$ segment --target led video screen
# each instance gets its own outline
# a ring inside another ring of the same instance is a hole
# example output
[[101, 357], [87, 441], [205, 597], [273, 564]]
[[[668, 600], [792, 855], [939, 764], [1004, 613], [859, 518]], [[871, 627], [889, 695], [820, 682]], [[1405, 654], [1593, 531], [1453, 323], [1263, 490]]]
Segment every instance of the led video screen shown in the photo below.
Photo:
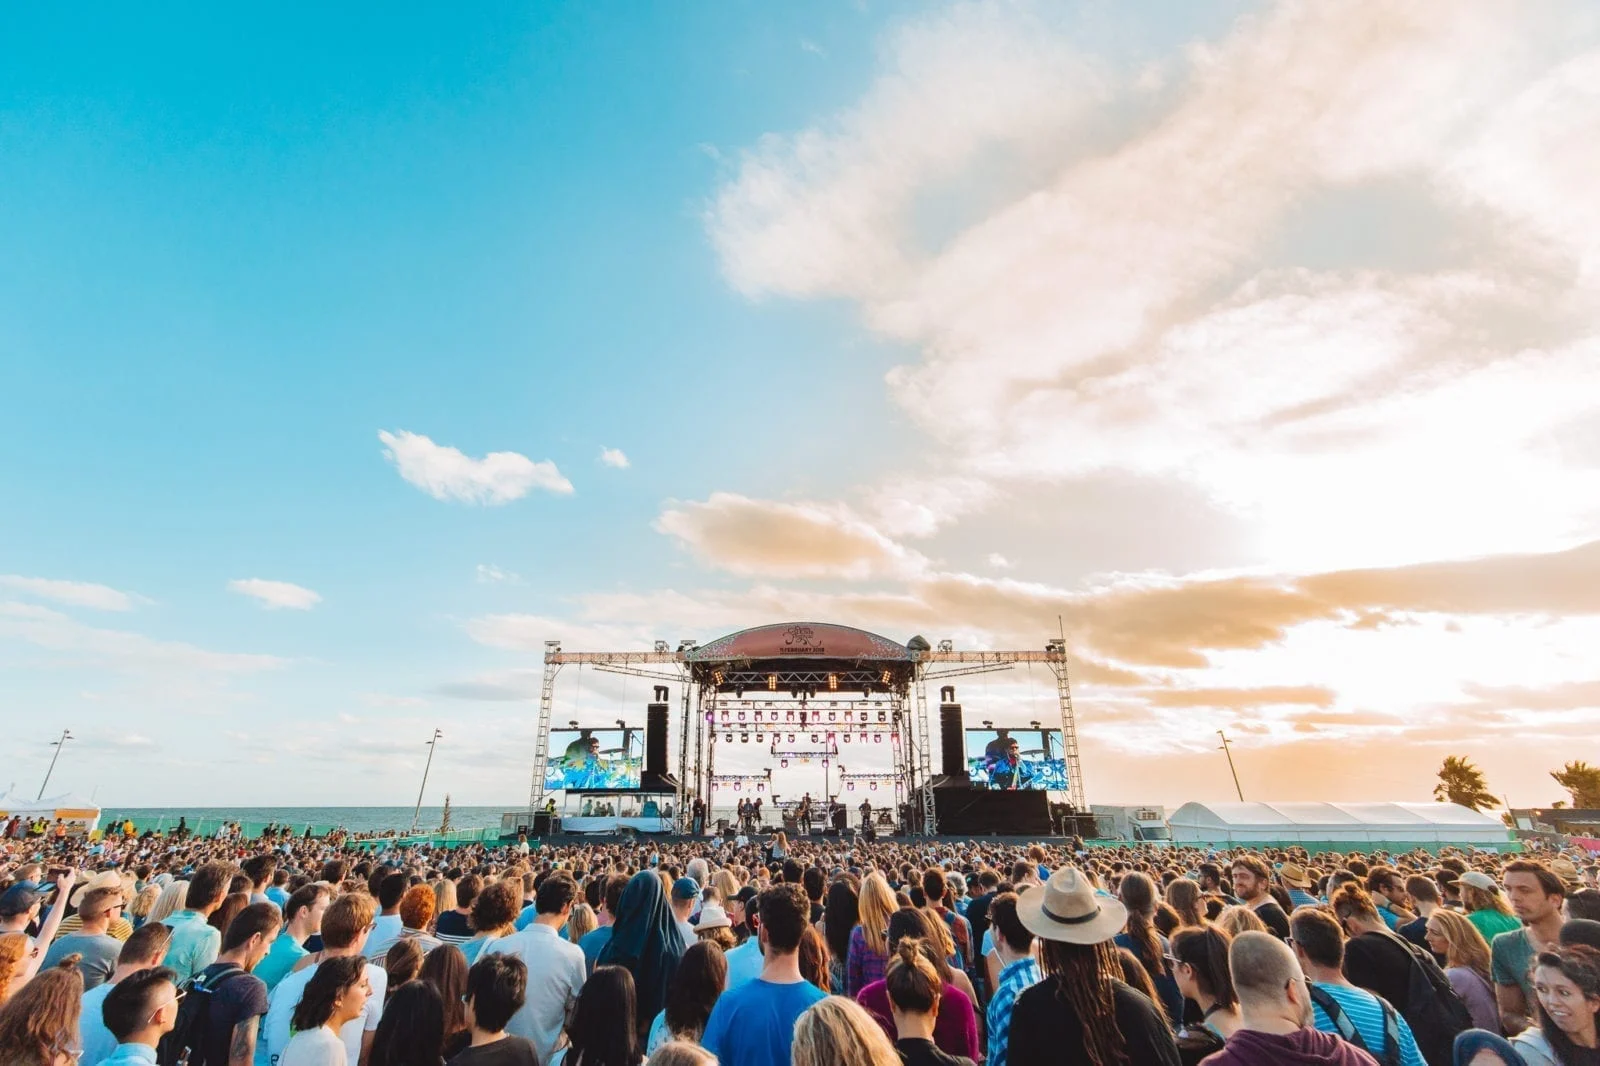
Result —
[[1060, 731], [1049, 729], [970, 729], [965, 731], [966, 751], [969, 777], [973, 787], [996, 790], [1034, 790], [1067, 791], [1068, 785]]
[[640, 787], [643, 762], [641, 730], [607, 729], [552, 729], [545, 775], [545, 790], [627, 789]]

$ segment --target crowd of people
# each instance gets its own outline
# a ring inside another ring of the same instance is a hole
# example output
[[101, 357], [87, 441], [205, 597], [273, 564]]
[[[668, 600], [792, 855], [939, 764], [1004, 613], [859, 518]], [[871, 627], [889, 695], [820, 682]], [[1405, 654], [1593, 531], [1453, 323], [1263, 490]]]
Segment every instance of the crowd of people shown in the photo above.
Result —
[[1085, 848], [1077, 841], [1022, 846], [990, 841], [723, 840], [357, 849], [349, 843], [279, 834], [264, 840], [179, 838], [35, 839], [0, 844], [0, 1066], [658, 1066], [948, 1066], [1328, 1064], [1570, 1066], [1600, 1062], [1600, 891], [1588, 857], [1551, 851], [1507, 857], [1474, 851], [1309, 855], [1297, 849]]

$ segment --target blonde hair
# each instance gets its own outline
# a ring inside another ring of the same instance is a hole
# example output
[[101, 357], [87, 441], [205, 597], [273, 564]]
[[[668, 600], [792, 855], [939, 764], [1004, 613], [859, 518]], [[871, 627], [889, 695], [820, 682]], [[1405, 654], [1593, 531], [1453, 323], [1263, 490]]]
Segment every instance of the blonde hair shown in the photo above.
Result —
[[868, 950], [878, 955], [888, 955], [888, 923], [898, 906], [894, 895], [884, 875], [874, 870], [863, 880], [858, 901], [859, 920]]
[[153, 884], [148, 884], [138, 892], [129, 907], [128, 912], [132, 917], [145, 918], [150, 914], [161, 894], [161, 888]]
[[569, 915], [567, 931], [568, 939], [575, 944], [585, 935], [597, 928], [597, 918], [593, 909], [586, 903], [580, 903], [573, 907]]
[[185, 908], [189, 881], [178, 880], [169, 883], [161, 890], [147, 917], [146, 922], [160, 922]]
[[723, 901], [731, 900], [740, 890], [739, 880], [729, 869], [720, 869], [711, 877], [711, 882]]
[[1215, 924], [1229, 934], [1230, 938], [1237, 938], [1240, 933], [1249, 931], [1270, 932], [1263, 921], [1249, 906], [1235, 905], [1225, 908], [1218, 916]]
[[717, 1059], [697, 1044], [681, 1041], [670, 1041], [661, 1045], [650, 1056], [646, 1066], [717, 1066]]
[[791, 1066], [899, 1066], [901, 1060], [883, 1029], [863, 1007], [846, 997], [828, 996], [809, 1007], [795, 1023]]
[[1460, 890], [1462, 902], [1468, 913], [1484, 910], [1496, 912], [1507, 916], [1515, 917], [1503, 894], [1497, 891], [1488, 891], [1458, 880], [1456, 883]]
[[1491, 952], [1488, 943], [1474, 924], [1462, 914], [1441, 907], [1435, 909], [1427, 920], [1428, 925], [1436, 925], [1440, 937], [1447, 943], [1446, 967], [1466, 967], [1488, 981], [1491, 974]]
[[434, 885], [434, 890], [436, 903], [435, 912], [436, 916], [456, 910], [458, 906], [455, 882], [447, 878], [440, 878]]
[[938, 942], [938, 948], [942, 958], [948, 959], [956, 954], [956, 946], [951, 931], [940, 914], [930, 906], [925, 906], [920, 910], [933, 936]]
[[9, 997], [12, 990], [11, 986], [19, 964], [28, 953], [30, 946], [28, 936], [19, 932], [0, 934], [0, 1003], [4, 1003]]

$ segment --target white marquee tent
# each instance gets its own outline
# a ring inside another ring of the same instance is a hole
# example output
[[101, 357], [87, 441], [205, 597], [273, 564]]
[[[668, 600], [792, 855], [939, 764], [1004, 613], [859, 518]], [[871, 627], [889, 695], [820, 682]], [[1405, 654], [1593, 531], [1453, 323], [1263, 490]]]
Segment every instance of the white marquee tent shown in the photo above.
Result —
[[1225, 843], [1274, 842], [1450, 844], [1491, 846], [1506, 844], [1510, 832], [1497, 816], [1446, 803], [1338, 803], [1316, 802], [1263, 803], [1258, 802], [1190, 803], [1178, 808], [1168, 819], [1174, 843]]

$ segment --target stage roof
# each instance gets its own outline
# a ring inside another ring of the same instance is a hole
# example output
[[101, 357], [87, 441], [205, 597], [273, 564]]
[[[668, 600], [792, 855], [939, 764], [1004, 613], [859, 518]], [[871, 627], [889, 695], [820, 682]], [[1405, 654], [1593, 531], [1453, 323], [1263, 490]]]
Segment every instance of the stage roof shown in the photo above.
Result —
[[913, 661], [913, 653], [904, 645], [882, 636], [851, 627], [826, 623], [801, 622], [774, 624], [747, 629], [718, 639], [694, 649], [685, 656], [688, 662], [699, 664], [744, 661], [763, 661], [789, 659], [872, 661], [906, 663]]

